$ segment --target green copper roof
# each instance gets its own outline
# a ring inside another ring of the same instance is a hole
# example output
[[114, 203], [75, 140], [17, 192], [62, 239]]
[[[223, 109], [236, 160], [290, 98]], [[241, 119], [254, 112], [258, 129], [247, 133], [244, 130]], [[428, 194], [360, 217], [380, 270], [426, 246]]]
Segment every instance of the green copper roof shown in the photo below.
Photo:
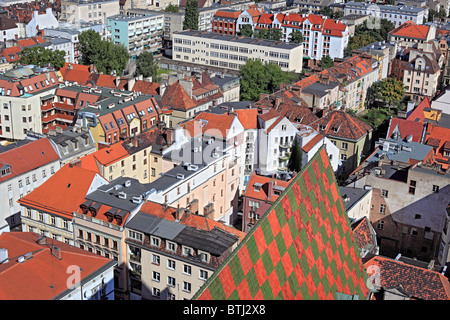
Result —
[[230, 255], [193, 297], [200, 300], [279, 299], [365, 299], [368, 295], [366, 284], [367, 276], [350, 225], [326, 151], [323, 147], [293, 180], [283, 193], [252, 229], [241, 243]]

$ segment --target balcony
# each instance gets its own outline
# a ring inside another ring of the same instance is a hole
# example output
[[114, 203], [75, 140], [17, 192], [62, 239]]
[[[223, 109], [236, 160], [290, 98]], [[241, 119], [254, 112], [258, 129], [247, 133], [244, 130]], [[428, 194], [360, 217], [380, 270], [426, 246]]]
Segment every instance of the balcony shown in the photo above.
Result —
[[278, 146], [282, 149], [289, 149], [290, 147], [291, 146], [287, 143], [282, 143]]

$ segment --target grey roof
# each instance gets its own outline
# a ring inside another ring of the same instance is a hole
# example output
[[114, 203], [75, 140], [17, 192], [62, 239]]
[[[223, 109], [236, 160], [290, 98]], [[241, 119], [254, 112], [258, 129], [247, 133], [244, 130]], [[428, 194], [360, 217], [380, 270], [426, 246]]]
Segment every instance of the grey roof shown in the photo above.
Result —
[[273, 40], [259, 39], [234, 35], [230, 35], [222, 34], [211, 32], [188, 30], [189, 31], [174, 32], [173, 34], [174, 36], [179, 35], [194, 36], [192, 37], [207, 38], [212, 39], [220, 41], [226, 41], [239, 44], [246, 45], [254, 45], [277, 48], [280, 49], [286, 49], [290, 50], [302, 45], [300, 44], [293, 44], [287, 43], [283, 41], [277, 41]]
[[172, 221], [146, 213], [138, 212], [126, 225], [126, 227], [135, 230], [142, 232], [146, 234], [155, 236], [197, 249], [219, 256], [229, 249], [232, 245], [238, 241], [238, 238], [234, 235], [218, 228], [214, 228], [211, 230], [203, 230], [188, 226], [176, 221]]
[[[86, 195], [86, 199], [112, 207], [131, 212], [141, 204], [133, 202], [133, 197], [139, 197], [144, 200], [149, 189], [147, 184], [141, 184], [137, 179], [125, 177], [121, 177], [111, 181], [109, 184], [101, 186], [94, 191]], [[126, 199], [119, 198], [119, 193], [123, 191], [126, 195]], [[130, 182], [130, 186], [126, 186], [126, 182]]]
[[233, 109], [237, 110], [240, 109], [251, 109], [256, 108], [253, 101], [232, 101], [234, 102], [229, 101], [230, 102], [225, 102], [218, 105], [209, 109], [208, 112], [216, 114], [224, 114], [229, 112]]
[[370, 191], [362, 188], [357, 188], [340, 186], [340, 191], [342, 198], [344, 206], [347, 211], [351, 209], [354, 205], [356, 203], [362, 198]]
[[[422, 144], [415, 142], [409, 142], [399, 139], [400, 140], [388, 139], [380, 139], [375, 145], [375, 147], [380, 146], [371, 156], [368, 160], [368, 162], [372, 162], [380, 160], [382, 156], [387, 156], [391, 160], [406, 163], [411, 159], [419, 160], [419, 161], [423, 160], [428, 153], [432, 150], [432, 146]], [[384, 144], [385, 142], [389, 144], [389, 150], [384, 150]]]
[[181, 244], [208, 252], [214, 255], [220, 256], [234, 244], [238, 239], [237, 237], [220, 229], [216, 228], [209, 231], [201, 230], [191, 227], [185, 227], [174, 239], [174, 241]]
[[174, 239], [186, 226], [180, 223], [161, 218], [153, 215], [141, 212], [139, 212], [127, 223], [126, 227], [148, 234], [170, 240], [174, 240]]
[[161, 12], [160, 13], [154, 12], [148, 12], [144, 15], [122, 15], [120, 14], [108, 17], [107, 16], [107, 21], [110, 20], [126, 22], [133, 21], [137, 21], [146, 19], [159, 16], [163, 17], [165, 13]]
[[382, 12], [396, 12], [402, 14], [417, 14], [425, 10], [422, 8], [410, 6], [400, 5], [394, 6], [396, 5], [383, 5], [377, 4], [376, 6], [372, 3], [357, 2], [351, 1], [346, 3], [345, 8], [347, 9], [348, 7], [374, 10], [376, 7], [376, 10], [380, 10]]
[[315, 95], [321, 97], [325, 96], [329, 93], [329, 89], [330, 90], [339, 86], [340, 85], [336, 82], [331, 82], [328, 84], [317, 82], [314, 83], [302, 89], [302, 93], [305, 93]]
[[[181, 162], [181, 164], [162, 174], [161, 177], [149, 184], [149, 190], [155, 189], [156, 190], [166, 190], [177, 184], [181, 181], [191, 176], [215, 160], [217, 159], [212, 156], [213, 153], [219, 154], [219, 158], [226, 154], [224, 150], [228, 150], [231, 146], [223, 142], [213, 140], [211, 144], [208, 144], [206, 140], [203, 139], [199, 141], [193, 138], [190, 142], [184, 144], [180, 150], [175, 150], [164, 155], [163, 158], [170, 159], [176, 162]], [[196, 151], [194, 150], [200, 146], [202, 147], [201, 151]], [[190, 165], [194, 165], [195, 167], [190, 169]], [[216, 149], [218, 146], [219, 150]], [[181, 179], [177, 177], [182, 177]]]
[[215, 84], [221, 87], [227, 83], [237, 80], [239, 81], [240, 78], [241, 77], [228, 75], [220, 76], [215, 75], [214, 77], [210, 77], [211, 81]]

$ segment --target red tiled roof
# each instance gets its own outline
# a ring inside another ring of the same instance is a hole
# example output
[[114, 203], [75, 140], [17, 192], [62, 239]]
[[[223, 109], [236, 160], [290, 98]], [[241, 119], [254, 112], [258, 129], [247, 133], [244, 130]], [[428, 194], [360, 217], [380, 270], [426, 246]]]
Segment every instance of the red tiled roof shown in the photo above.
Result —
[[233, 111], [238, 115], [238, 118], [245, 130], [252, 129], [257, 129], [257, 125], [258, 109], [254, 108], [251, 108], [247, 109], [237, 109]]
[[160, 85], [159, 83], [146, 81], [140, 80], [136, 80], [136, 81], [132, 89], [132, 91], [141, 92], [145, 94], [155, 95], [159, 95], [160, 91]]
[[411, 113], [407, 118], [407, 120], [416, 121], [424, 121], [425, 118], [424, 113], [423, 114], [425, 108], [430, 108], [431, 106], [430, 99], [427, 97], [425, 97], [421, 102]]
[[413, 299], [430, 300], [450, 300], [450, 285], [447, 278], [439, 272], [407, 264], [403, 262], [382, 256], [375, 256], [363, 264], [367, 270], [371, 266], [375, 266], [380, 268], [380, 284], [382, 288], [393, 288], [401, 286], [404, 292]]
[[120, 160], [128, 156], [129, 155], [127, 151], [122, 145], [123, 144], [119, 142], [111, 145], [109, 145], [97, 151], [92, 154], [94, 158], [98, 161], [98, 163], [104, 166], [107, 166]]
[[436, 160], [444, 163], [448, 163], [448, 157], [445, 156], [444, 150], [450, 148], [450, 128], [443, 127], [430, 123], [429, 123], [427, 128], [426, 143], [428, 145], [432, 145], [435, 149], [435, 156]]
[[[326, 115], [314, 123], [315, 129], [320, 133], [326, 136], [332, 136], [334, 137], [348, 139], [357, 141], [363, 137], [369, 132], [373, 130], [371, 126], [356, 118], [343, 111], [337, 110], [330, 112]], [[323, 129], [324, 125], [327, 128]]]
[[324, 136], [320, 134], [316, 134], [306, 145], [302, 147], [302, 149], [304, 152], [308, 152], [318, 143], [324, 138]]
[[59, 157], [48, 138], [43, 138], [38, 140], [30, 142], [21, 146], [13, 148], [4, 152], [0, 153], [0, 169], [7, 165], [11, 166], [11, 174], [0, 177], [0, 182], [2, 182], [50, 163], [59, 160]]
[[403, 37], [414, 38], [419, 39], [426, 40], [430, 27], [431, 26], [422, 25], [418, 25], [416, 24], [412, 21], [408, 21], [393, 30], [391, 30], [388, 34], [392, 36]]
[[[245, 191], [243, 196], [264, 201], [274, 202], [279, 196], [273, 193], [270, 199], [268, 197], [268, 185], [271, 181], [276, 185], [285, 188], [289, 185], [290, 181], [285, 181], [272, 178], [264, 176], [258, 175], [254, 172], [250, 177]], [[258, 188], [255, 188], [255, 183], [259, 183], [263, 186], [257, 191]]]
[[422, 138], [425, 128], [424, 123], [398, 118], [392, 118], [389, 126], [388, 131], [387, 138], [392, 138], [395, 129], [399, 131], [401, 139], [404, 139], [412, 135], [413, 140], [412, 141], [416, 142], [421, 143]]
[[214, 17], [220, 17], [224, 18], [237, 19], [241, 13], [243, 11], [232, 11], [218, 10], [214, 15]]
[[178, 81], [168, 87], [164, 93], [161, 100], [161, 106], [169, 106], [175, 109], [188, 110], [193, 108], [197, 106], [197, 102], [190, 97], [189, 96]]
[[[112, 260], [103, 257], [62, 242], [47, 238], [47, 245], [41, 245], [37, 244], [37, 239], [41, 236], [31, 232], [5, 232], [0, 235], [0, 247], [8, 250], [10, 261], [0, 265], [0, 300], [50, 300], [63, 293], [68, 289], [67, 285], [68, 281], [68, 270], [74, 265], [80, 267], [80, 279], [81, 281], [92, 275], [98, 270], [108, 265]], [[60, 260], [51, 253], [52, 245], [60, 249], [62, 259]], [[33, 253], [32, 258], [23, 262], [18, 262], [17, 258], [24, 255], [29, 252]]]
[[[43, 211], [62, 216], [66, 218], [72, 218], [72, 213], [78, 209], [78, 205], [83, 202], [88, 191], [97, 174], [96, 172], [67, 164], [59, 170], [40, 186], [17, 201], [22, 205], [34, 208], [38, 210]], [[106, 183], [107, 181], [101, 178]]]
[[220, 115], [207, 112], [202, 112], [197, 114], [194, 119], [187, 121], [179, 124], [181, 127], [188, 131], [192, 138], [200, 134], [206, 134], [217, 137], [225, 139], [227, 135], [236, 116], [232, 114], [222, 114]]

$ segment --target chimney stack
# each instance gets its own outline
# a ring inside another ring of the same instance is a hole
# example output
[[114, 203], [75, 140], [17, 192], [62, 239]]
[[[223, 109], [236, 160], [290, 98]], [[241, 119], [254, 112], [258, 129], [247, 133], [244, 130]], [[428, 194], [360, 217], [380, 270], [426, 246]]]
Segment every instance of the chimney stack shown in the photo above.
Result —
[[47, 244], [47, 240], [46, 236], [42, 236], [37, 239], [37, 244], [41, 245], [45, 245]]
[[0, 248], [0, 264], [9, 262], [8, 255], [8, 250], [4, 248]]
[[51, 249], [51, 253], [59, 260], [63, 259], [62, 258], [61, 253], [61, 249], [57, 247], [53, 246]]

